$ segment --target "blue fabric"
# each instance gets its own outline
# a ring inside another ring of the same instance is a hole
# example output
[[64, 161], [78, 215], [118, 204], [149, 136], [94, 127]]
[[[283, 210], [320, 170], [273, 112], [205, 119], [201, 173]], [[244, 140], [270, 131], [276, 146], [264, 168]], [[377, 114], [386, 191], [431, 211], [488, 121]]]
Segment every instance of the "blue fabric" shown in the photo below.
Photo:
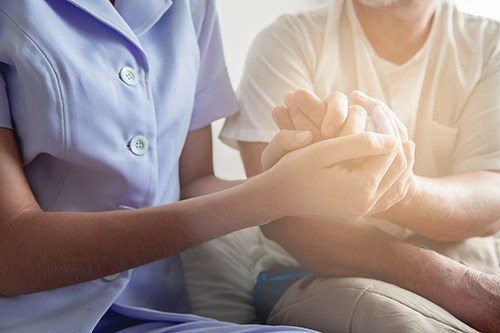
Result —
[[254, 290], [255, 296], [256, 315], [261, 323], [266, 323], [270, 313], [281, 297], [291, 285], [302, 278], [313, 273], [301, 266], [290, 267], [282, 265], [277, 265], [270, 269], [262, 272], [261, 272], [258, 277]]
[[176, 324], [164, 321], [144, 320], [140, 320], [128, 317], [122, 314], [116, 312], [112, 309], [109, 309], [92, 333], [172, 333], [176, 332], [191, 333], [257, 333], [280, 332], [307, 332], [311, 333], [315, 332], [308, 329], [296, 327], [276, 326], [250, 325], [241, 325], [213, 320], [207, 319]]
[[[212, 121], [236, 112], [239, 108], [226, 71], [215, 0], [116, 0], [116, 8], [107, 0], [17, 0], [0, 2], [0, 127], [15, 128], [27, 181], [41, 208], [45, 211], [67, 211], [94, 212], [155, 206], [178, 201], [180, 192], [178, 163], [188, 132], [209, 125]], [[59, 289], [15, 297], [0, 297], [0, 332], [67, 332], [69, 327], [79, 332], [90, 332], [115, 300], [130, 311], [145, 314], [141, 309], [159, 313], [188, 311], [188, 300], [181, 266], [177, 255], [121, 274], [113, 281], [101, 279]], [[139, 156], [132, 153], [128, 146], [131, 139], [139, 135], [149, 140], [147, 153]], [[130, 67], [137, 73], [138, 83], [130, 86], [120, 79], [119, 73], [123, 67]], [[178, 314], [174, 324], [201, 319]]]

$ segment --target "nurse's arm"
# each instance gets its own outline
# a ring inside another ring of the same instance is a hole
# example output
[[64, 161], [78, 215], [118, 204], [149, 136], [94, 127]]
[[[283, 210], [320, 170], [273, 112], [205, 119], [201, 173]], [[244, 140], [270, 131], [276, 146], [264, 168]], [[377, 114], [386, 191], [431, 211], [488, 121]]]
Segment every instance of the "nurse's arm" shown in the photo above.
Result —
[[[389, 167], [394, 157], [395, 140], [377, 134], [353, 136], [347, 139], [332, 140], [288, 154], [270, 170], [239, 185], [216, 193], [161, 206], [134, 210], [89, 213], [69, 212], [43, 212], [32, 193], [25, 176], [13, 133], [8, 129], [0, 128], [0, 295], [12, 296], [37, 292], [81, 283], [124, 271], [168, 256], [231, 232], [248, 227], [262, 225], [286, 215], [316, 214], [319, 208], [319, 214], [337, 219], [356, 218], [367, 212], [368, 208], [354, 206], [338, 209], [339, 200], [332, 200], [331, 195], [345, 196], [352, 193], [377, 197], [381, 195], [378, 188], [348, 193], [352, 182], [379, 184], [383, 182], [380, 175], [374, 178], [373, 173], [359, 172], [344, 180], [334, 177], [338, 173], [333, 166], [344, 160], [369, 155], [381, 155], [373, 158], [380, 168]], [[296, 179], [299, 172], [307, 175], [307, 179]]]
[[217, 178], [214, 173], [211, 126], [209, 125], [200, 129], [189, 132], [184, 147], [183, 152], [179, 161], [179, 172], [181, 191], [181, 199], [186, 199], [216, 192], [241, 184], [244, 180], [227, 181]]

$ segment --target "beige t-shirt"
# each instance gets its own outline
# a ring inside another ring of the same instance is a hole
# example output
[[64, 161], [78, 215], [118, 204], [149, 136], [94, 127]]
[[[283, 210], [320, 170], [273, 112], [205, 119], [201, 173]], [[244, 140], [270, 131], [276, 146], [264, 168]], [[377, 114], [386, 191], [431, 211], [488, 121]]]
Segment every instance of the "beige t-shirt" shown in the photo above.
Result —
[[[410, 137], [416, 144], [416, 161], [414, 170], [417, 175], [429, 177], [440, 177], [472, 170], [500, 170], [500, 26], [498, 22], [460, 12], [449, 2], [439, 3], [429, 36], [423, 47], [408, 61], [400, 66], [380, 59], [370, 44], [357, 17], [351, 0], [330, 1], [313, 11], [291, 15], [284, 15], [258, 35], [252, 46], [247, 59], [245, 70], [238, 92], [241, 111], [227, 119], [221, 135], [223, 141], [234, 147], [237, 141], [258, 142], [269, 142], [278, 130], [271, 116], [272, 107], [283, 104], [285, 94], [300, 87], [312, 90], [322, 99], [335, 90], [348, 95], [357, 88], [389, 105], [408, 128]], [[408, 234], [401, 229], [393, 235], [403, 237]]]

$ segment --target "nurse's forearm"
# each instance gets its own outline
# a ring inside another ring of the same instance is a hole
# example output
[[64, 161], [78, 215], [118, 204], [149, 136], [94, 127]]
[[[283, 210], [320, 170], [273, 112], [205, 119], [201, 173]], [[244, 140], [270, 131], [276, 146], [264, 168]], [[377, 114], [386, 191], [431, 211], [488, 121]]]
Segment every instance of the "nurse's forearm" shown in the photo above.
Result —
[[81, 283], [113, 274], [177, 253], [191, 247], [236, 230], [265, 223], [279, 217], [279, 206], [274, 203], [269, 186], [263, 186], [266, 180], [254, 179], [244, 184], [218, 193], [159, 207], [139, 209], [134, 211], [120, 211], [96, 213], [44, 212], [31, 209], [7, 223], [3, 223], [0, 232], [0, 294], [10, 296], [31, 293]]
[[181, 192], [181, 199], [187, 199], [196, 197], [217, 192], [228, 189], [243, 183], [246, 180], [238, 180], [230, 181], [221, 179], [212, 174], [198, 178], [186, 185], [182, 187]]
[[500, 228], [500, 174], [492, 171], [471, 171], [443, 178], [435, 179], [416, 176], [411, 185], [408, 194], [405, 199], [384, 213], [375, 216], [391, 221], [432, 239], [444, 241], [455, 241], [477, 236], [487, 236], [494, 235]]

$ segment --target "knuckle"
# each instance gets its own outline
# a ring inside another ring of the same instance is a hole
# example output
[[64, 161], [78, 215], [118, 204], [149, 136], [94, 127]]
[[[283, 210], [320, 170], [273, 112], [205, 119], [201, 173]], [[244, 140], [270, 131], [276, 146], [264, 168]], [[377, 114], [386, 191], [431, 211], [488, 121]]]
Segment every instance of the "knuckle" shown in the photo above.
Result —
[[344, 93], [340, 92], [334, 92], [330, 94], [325, 98], [325, 102], [329, 102], [333, 101], [345, 103], [349, 102], [347, 97]]

